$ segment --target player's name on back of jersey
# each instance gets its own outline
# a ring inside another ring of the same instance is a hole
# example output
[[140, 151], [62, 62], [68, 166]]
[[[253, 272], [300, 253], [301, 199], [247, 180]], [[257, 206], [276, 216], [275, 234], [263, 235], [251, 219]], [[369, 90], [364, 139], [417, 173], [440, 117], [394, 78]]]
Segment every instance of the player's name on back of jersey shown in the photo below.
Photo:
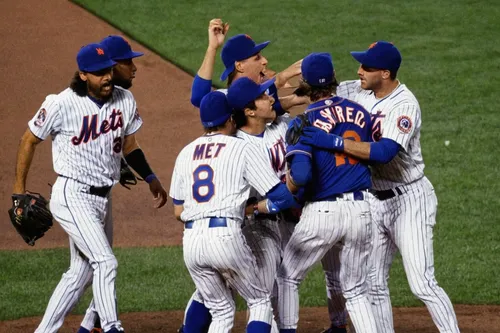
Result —
[[314, 126], [330, 131], [336, 124], [341, 123], [353, 123], [361, 128], [364, 128], [366, 123], [365, 116], [363, 111], [352, 107], [347, 107], [340, 105], [333, 106], [328, 106], [321, 110], [320, 115], [328, 121], [326, 122], [320, 119], [316, 119], [313, 124]]
[[219, 154], [224, 147], [226, 147], [226, 143], [209, 143], [207, 144], [203, 143], [205, 144], [200, 144], [196, 145], [196, 146], [193, 153], [193, 160], [199, 160], [216, 158], [220, 155]]

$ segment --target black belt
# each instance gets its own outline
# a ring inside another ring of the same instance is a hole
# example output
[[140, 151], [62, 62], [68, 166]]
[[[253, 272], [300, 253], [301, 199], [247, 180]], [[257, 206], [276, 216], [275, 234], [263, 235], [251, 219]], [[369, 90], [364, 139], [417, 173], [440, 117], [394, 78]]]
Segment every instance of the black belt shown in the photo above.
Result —
[[370, 191], [376, 198], [383, 201], [383, 200], [387, 200], [393, 198], [398, 195], [401, 195], [406, 192], [400, 187], [394, 187], [396, 188], [381, 191], [373, 190]]
[[[100, 187], [90, 186], [88, 191], [87, 193], [105, 198], [109, 193], [112, 187], [113, 186], [108, 186]], [[60, 174], [57, 175], [62, 178], [71, 179], [77, 182], [81, 183], [80, 181], [76, 180], [73, 179]]]
[[[344, 199], [348, 198], [347, 193], [343, 193], [341, 194], [337, 194], [329, 197], [316, 200], [313, 200], [317, 202], [320, 201], [336, 201], [340, 199]], [[352, 192], [352, 194], [353, 200], [357, 201], [361, 201], [364, 200], [365, 196], [363, 191], [354, 191], [356, 192]]]
[[90, 186], [88, 193], [90, 194], [99, 196], [105, 198], [109, 193], [112, 187], [111, 186], [107, 186], [101, 187]]
[[[223, 227], [227, 227], [227, 222], [226, 218], [212, 217], [209, 221], [209, 228]], [[185, 229], [190, 229], [193, 227], [194, 221], [189, 221], [185, 222]]]

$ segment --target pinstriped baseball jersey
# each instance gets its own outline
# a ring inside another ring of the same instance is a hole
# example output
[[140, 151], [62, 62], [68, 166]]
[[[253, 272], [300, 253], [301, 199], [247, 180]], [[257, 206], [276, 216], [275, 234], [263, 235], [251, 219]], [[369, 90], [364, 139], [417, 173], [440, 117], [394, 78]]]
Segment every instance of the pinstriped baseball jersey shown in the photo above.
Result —
[[391, 139], [399, 143], [402, 148], [393, 160], [386, 164], [373, 166], [372, 171], [373, 188], [377, 190], [383, 190], [414, 182], [424, 176], [424, 163], [421, 151], [420, 140], [421, 112], [419, 104], [412, 92], [403, 84], [399, 84], [397, 88], [390, 94], [380, 99], [376, 98], [373, 91], [361, 89], [359, 80], [342, 82], [336, 91], [338, 95], [355, 101], [360, 104], [371, 113], [373, 138], [376, 141], [383, 137]]
[[197, 220], [213, 216], [231, 218], [242, 221], [244, 214], [245, 203], [249, 196], [250, 185], [263, 196], [280, 181], [269, 165], [269, 160], [261, 149], [238, 138], [220, 134], [207, 134], [190, 143], [182, 150], [177, 158], [171, 182], [170, 195], [174, 200], [183, 202], [184, 210], [181, 216], [182, 221]]
[[54, 171], [58, 174], [92, 186], [112, 186], [120, 179], [120, 161], [122, 154], [123, 137], [134, 133], [142, 126], [142, 120], [138, 114], [135, 100], [131, 92], [116, 86], [111, 97], [101, 108], [89, 98], [79, 96], [69, 87], [57, 95], [48, 95], [38, 112], [28, 123], [31, 132], [37, 137], [43, 140], [51, 135], [53, 140], [52, 147]]
[[287, 114], [276, 118], [276, 121], [268, 125], [261, 136], [249, 134], [241, 130], [238, 130], [236, 136], [248, 142], [250, 142], [267, 151], [270, 163], [279, 178], [285, 175], [286, 171], [286, 163], [285, 159], [286, 149], [285, 136], [290, 118]]

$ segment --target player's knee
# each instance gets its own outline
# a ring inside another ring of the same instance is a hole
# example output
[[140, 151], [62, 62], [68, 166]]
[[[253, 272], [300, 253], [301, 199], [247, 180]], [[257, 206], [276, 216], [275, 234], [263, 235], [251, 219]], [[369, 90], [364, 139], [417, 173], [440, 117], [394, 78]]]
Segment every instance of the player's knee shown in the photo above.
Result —
[[422, 300], [432, 297], [436, 294], [434, 290], [437, 288], [439, 288], [435, 279], [436, 278], [427, 279], [423, 278], [418, 280], [414, 279], [409, 280], [410, 289], [414, 295], [418, 298]]
[[108, 255], [99, 260], [93, 261], [92, 264], [94, 271], [98, 270], [102, 270], [107, 272], [116, 271], [118, 267], [118, 262], [115, 256], [113, 255]]
[[217, 307], [211, 309], [212, 319], [213, 320], [233, 319], [235, 315], [236, 310], [236, 306], [233, 300], [225, 300], [223, 302], [219, 302]]

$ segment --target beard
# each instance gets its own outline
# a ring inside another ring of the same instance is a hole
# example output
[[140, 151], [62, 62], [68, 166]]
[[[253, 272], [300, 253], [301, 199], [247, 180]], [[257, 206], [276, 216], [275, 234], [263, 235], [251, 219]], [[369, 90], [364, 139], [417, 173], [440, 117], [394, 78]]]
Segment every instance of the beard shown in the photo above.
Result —
[[[87, 86], [88, 92], [96, 98], [103, 101], [107, 100], [111, 97], [113, 90], [113, 86], [111, 82], [106, 83], [101, 85], [92, 85], [89, 80], [88, 82], [87, 80]], [[107, 87], [110, 86], [111, 88], [108, 92], [104, 89]]]
[[132, 80], [126, 80], [122, 78], [114, 76], [112, 80], [113, 85], [121, 87], [121, 88], [128, 89], [132, 87]]

